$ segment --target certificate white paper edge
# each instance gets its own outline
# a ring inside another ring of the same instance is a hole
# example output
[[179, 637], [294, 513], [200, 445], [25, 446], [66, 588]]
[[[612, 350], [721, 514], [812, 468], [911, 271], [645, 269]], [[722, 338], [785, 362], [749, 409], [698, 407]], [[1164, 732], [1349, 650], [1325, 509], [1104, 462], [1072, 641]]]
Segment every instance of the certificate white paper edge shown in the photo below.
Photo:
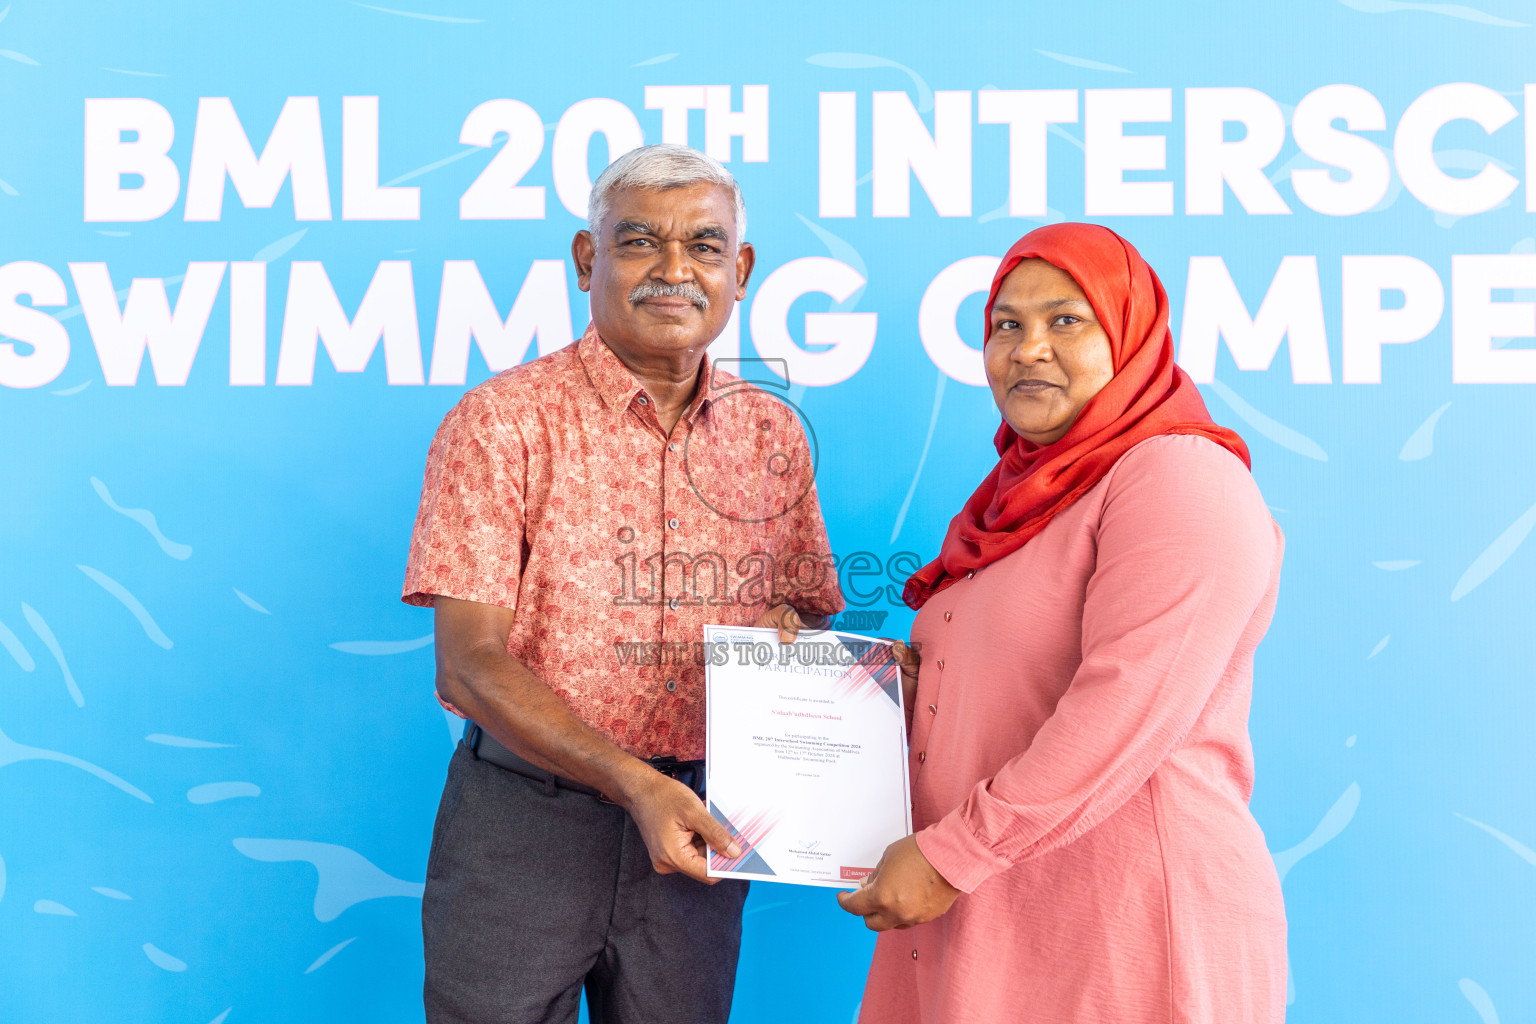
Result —
[[[783, 876], [744, 871], [737, 869], [716, 869], [708, 862], [715, 850], [706, 848], [706, 875], [711, 878], [736, 879], [857, 891], [862, 880], [814, 879], [790, 879]], [[907, 714], [904, 688], [897, 686], [897, 702], [901, 725], [900, 763], [902, 783], [904, 820], [907, 835], [913, 834], [910, 783], [909, 731], [906, 726]], [[778, 645], [778, 629], [771, 627], [736, 627], [707, 623], [702, 629], [706, 648], [717, 639], [712, 632], [747, 633], [762, 637], [764, 641]], [[708, 700], [711, 684], [710, 666], [706, 664], [706, 810], [710, 805], [708, 782], [709, 747], [711, 731], [708, 726], [709, 705]], [[820, 630], [840, 638], [890, 646], [894, 641], [837, 630]]]

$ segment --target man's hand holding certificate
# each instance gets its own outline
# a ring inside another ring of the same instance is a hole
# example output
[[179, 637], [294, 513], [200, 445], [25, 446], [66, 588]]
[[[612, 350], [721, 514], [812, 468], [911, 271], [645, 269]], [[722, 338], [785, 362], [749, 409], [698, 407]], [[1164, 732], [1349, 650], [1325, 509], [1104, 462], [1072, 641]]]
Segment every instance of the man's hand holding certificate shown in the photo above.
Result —
[[712, 655], [707, 672], [707, 793], [710, 813], [730, 831], [742, 851], [735, 859], [713, 851], [708, 875], [854, 889], [875, 866], [889, 844], [911, 833], [905, 718], [900, 674], [888, 642], [829, 630], [806, 635], [782, 645], [775, 629], [704, 626], [704, 639]]

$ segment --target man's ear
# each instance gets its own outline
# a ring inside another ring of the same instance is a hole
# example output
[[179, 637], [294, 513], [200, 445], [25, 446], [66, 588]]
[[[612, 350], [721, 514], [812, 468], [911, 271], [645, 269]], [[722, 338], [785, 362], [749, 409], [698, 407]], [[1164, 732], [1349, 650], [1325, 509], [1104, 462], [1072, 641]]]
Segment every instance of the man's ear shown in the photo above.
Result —
[[742, 243], [739, 248], [736, 260], [737, 282], [736, 299], [739, 303], [746, 298], [746, 292], [748, 283], [755, 265], [755, 251], [751, 243]]
[[583, 292], [590, 291], [591, 279], [595, 257], [595, 242], [589, 230], [580, 230], [574, 236], [572, 244], [572, 256], [578, 277], [578, 286]]

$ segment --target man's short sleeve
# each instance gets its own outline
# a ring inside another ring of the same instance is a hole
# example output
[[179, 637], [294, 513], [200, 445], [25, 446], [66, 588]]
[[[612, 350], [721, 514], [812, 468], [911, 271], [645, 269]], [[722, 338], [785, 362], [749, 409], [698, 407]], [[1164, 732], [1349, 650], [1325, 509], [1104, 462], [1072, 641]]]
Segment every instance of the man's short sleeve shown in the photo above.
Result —
[[430, 448], [401, 600], [413, 605], [432, 606], [436, 595], [515, 609], [522, 568], [524, 537], [524, 486], [527, 462], [526, 448], [515, 423], [505, 421], [491, 401], [471, 391], [446, 416]]

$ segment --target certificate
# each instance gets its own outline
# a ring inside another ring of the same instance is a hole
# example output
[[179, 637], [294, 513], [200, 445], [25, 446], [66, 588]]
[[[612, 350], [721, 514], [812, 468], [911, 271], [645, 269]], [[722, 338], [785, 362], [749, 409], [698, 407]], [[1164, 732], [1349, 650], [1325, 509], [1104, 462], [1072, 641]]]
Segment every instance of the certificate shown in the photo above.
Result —
[[853, 889], [874, 869], [887, 845], [911, 833], [905, 714], [898, 666], [892, 660], [889, 642], [830, 630], [801, 635], [791, 644], [779, 644], [777, 629], [706, 626], [706, 751], [707, 801], [710, 812], [736, 839], [742, 854], [733, 860], [713, 850], [708, 863], [708, 875]]

